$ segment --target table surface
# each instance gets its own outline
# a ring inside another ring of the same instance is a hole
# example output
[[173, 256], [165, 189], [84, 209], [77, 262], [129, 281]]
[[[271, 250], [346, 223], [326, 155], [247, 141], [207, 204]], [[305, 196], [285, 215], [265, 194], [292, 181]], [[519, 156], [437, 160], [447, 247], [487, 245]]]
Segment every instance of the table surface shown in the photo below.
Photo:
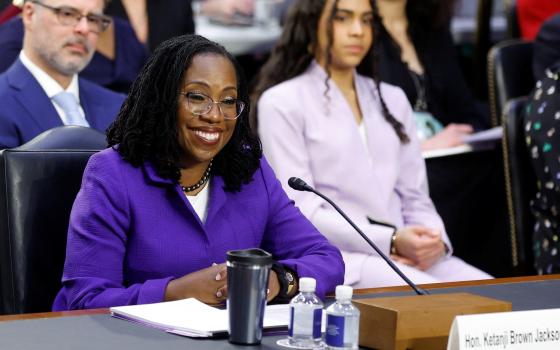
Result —
[[[40, 346], [42, 350], [58, 349], [109, 349], [113, 348], [138, 350], [159, 348], [166, 349], [234, 349], [242, 347], [233, 345], [222, 339], [192, 339], [169, 334], [161, 331], [110, 317], [108, 309], [89, 310], [0, 316], [0, 349], [36, 349]], [[512, 302], [513, 311], [536, 309], [560, 308], [560, 275], [549, 275], [499, 279], [482, 281], [472, 281], [421, 285], [433, 294], [456, 292], [468, 292], [489, 297], [493, 297]], [[355, 290], [355, 299], [376, 297], [413, 294], [408, 286]], [[275, 342], [285, 336], [265, 336], [261, 345], [251, 347], [251, 349], [280, 349]]]

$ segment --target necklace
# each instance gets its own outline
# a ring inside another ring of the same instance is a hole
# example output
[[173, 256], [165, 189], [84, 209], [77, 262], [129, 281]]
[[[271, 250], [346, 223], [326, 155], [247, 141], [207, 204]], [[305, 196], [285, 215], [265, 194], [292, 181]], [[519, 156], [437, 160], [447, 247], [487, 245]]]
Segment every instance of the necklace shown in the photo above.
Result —
[[417, 97], [413, 109], [415, 111], [427, 111], [426, 92], [425, 82], [424, 79], [424, 75], [420, 75], [414, 72], [409, 69], [409, 73], [413, 81], [417, 95]]
[[186, 193], [191, 192], [201, 187], [207, 183], [209, 179], [211, 171], [212, 165], [212, 160], [211, 160], [208, 166], [201, 179], [193, 185], [189, 186], [181, 186], [182, 191]]

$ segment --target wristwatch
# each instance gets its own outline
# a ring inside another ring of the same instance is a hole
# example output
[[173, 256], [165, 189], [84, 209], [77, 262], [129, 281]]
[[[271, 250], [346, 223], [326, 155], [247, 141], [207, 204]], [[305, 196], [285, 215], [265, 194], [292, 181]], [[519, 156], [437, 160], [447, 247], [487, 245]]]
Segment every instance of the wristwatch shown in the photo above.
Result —
[[278, 295], [274, 300], [281, 302], [288, 301], [294, 295], [297, 290], [297, 277], [295, 273], [282, 265], [278, 263], [274, 263], [271, 269], [277, 274], [280, 287], [280, 291]]

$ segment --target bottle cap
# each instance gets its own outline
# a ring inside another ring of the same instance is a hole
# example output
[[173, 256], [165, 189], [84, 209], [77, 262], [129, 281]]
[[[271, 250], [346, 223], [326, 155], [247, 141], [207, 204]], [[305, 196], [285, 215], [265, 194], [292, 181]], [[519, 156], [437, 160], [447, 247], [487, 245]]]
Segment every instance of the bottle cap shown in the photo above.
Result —
[[307, 277], [303, 277], [299, 279], [299, 290], [302, 292], [314, 292], [316, 287], [316, 280], [313, 278]]
[[336, 287], [335, 292], [335, 296], [336, 300], [347, 300], [352, 298], [353, 290], [354, 289], [350, 286], [340, 285]]

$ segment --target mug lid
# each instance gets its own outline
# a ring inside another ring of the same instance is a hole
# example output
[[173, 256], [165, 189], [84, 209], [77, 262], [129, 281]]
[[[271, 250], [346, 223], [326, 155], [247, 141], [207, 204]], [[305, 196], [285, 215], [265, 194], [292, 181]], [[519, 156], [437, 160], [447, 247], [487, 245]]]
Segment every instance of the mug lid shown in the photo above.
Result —
[[233, 262], [254, 264], [263, 265], [269, 265], [273, 263], [272, 255], [264, 250], [257, 248], [250, 248], [252, 249], [237, 250], [233, 250], [227, 251], [227, 261]]

